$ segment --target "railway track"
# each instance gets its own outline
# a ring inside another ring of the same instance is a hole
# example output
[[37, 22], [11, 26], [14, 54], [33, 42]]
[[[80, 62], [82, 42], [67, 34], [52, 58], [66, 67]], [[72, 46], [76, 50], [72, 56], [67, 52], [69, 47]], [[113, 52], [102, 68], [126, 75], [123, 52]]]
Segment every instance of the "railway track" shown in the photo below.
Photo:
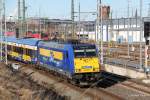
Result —
[[[117, 95], [112, 93], [113, 92], [106, 91], [105, 89], [99, 88], [97, 89], [96, 87], [94, 90], [97, 95], [94, 97], [99, 96], [101, 96], [99, 98], [103, 100], [103, 99], [108, 100], [126, 100], [122, 97]], [[90, 91], [92, 91], [91, 89]], [[97, 100], [99, 100], [98, 98]], [[93, 93], [94, 93], [94, 92], [93, 91]]]
[[127, 87], [128, 87], [128, 88], [136, 90], [145, 94], [150, 95], [150, 90], [149, 89], [150, 87], [147, 86], [141, 83], [137, 83], [136, 81], [135, 81], [130, 80], [126, 81], [120, 84]]
[[[103, 81], [104, 83], [102, 84], [105, 84], [101, 86], [99, 87], [106, 88], [107, 91], [111, 91], [117, 95], [120, 95], [122, 97], [127, 98], [127, 100], [131, 100], [130, 99], [132, 100], [136, 98], [136, 100], [142, 100], [140, 99], [149, 100], [148, 98], [150, 97], [150, 89], [149, 91], [150, 86], [144, 84], [140, 82], [138, 82], [134, 80], [128, 79], [127, 77], [127, 79], [123, 77], [116, 75], [108, 73], [103, 73], [105, 74], [104, 77], [105, 77]], [[106, 83], [107, 87], [102, 87], [105, 86]], [[142, 98], [139, 98], [140, 97]]]
[[[147, 89], [150, 88], [143, 85], [145, 84], [141, 84], [134, 82], [135, 81], [129, 79], [125, 77], [117, 76], [119, 75], [114, 75], [110, 73], [104, 73], [103, 79], [99, 82], [101, 86], [97, 87], [93, 87], [89, 88], [90, 87], [85, 88], [81, 88], [76, 86], [69, 83], [65, 80], [60, 77], [58, 77], [52, 74], [46, 70], [36, 69], [38, 68], [34, 65], [27, 65], [23, 63], [19, 63], [22, 65], [21, 72], [25, 73], [26, 75], [30, 77], [31, 80], [49, 89], [49, 88], [53, 88], [56, 90], [61, 94], [69, 97], [69, 99], [74, 100], [80, 99], [81, 100], [117, 100], [126, 100], [125, 96], [119, 95], [120, 94], [115, 94], [114, 92], [107, 90], [107, 87], [110, 87], [116, 84], [121, 87], [130, 90], [136, 91], [140, 93], [145, 95], [146, 96], [150, 95], [150, 91]], [[36, 76], [41, 76], [45, 78], [46, 77], [47, 77], [47, 80], [41, 80], [39, 80], [39, 77], [34, 77]], [[69, 90], [73, 91], [71, 92], [65, 92]], [[49, 80], [52, 80], [53, 82], [46, 81]], [[38, 73], [39, 75], [35, 74]], [[117, 90], [116, 88], [113, 89]], [[101, 82], [102, 81], [104, 82]]]
[[[36, 66], [32, 65], [28, 65], [23, 63], [20, 63], [21, 65], [22, 66], [20, 71], [29, 77], [32, 81], [37, 83], [43, 86], [48, 89], [51, 88], [55, 89], [59, 93], [66, 96], [70, 99], [73, 100], [78, 100], [76, 99], [83, 100], [111, 100], [109, 99], [114, 100], [123, 100], [125, 99], [120, 96], [116, 95], [110, 92], [105, 90], [106, 89], [95, 88], [91, 87], [93, 88], [82, 88], [75, 86], [71, 84], [59, 77], [57, 77], [48, 72], [44, 70], [37, 69]], [[41, 77], [44, 79], [39, 79]], [[45, 79], [47, 80], [44, 80]]]
[[[114, 92], [114, 90], [117, 91], [117, 89], [118, 88], [114, 87], [113, 91], [108, 91], [110, 90], [106, 88], [108, 87], [115, 86], [115, 84], [124, 90], [125, 89], [139, 92], [143, 96], [148, 96], [150, 95], [149, 91], [145, 88], [142, 87], [147, 87], [142, 84], [136, 83], [136, 86], [135, 83], [133, 80], [129, 80], [128, 78], [119, 76], [118, 75], [114, 75], [110, 73], [104, 73], [104, 75], [103, 79], [98, 82], [102, 85], [100, 87], [82, 88], [76, 86], [69, 83], [65, 80], [60, 77], [58, 77], [52, 74], [46, 70], [36, 69], [38, 68], [34, 65], [28, 65], [23, 63], [19, 63], [23, 66], [22, 67], [20, 71], [22, 72], [32, 80], [32, 81], [37, 83], [43, 86], [48, 89], [54, 88], [53, 89], [55, 90], [60, 94], [68, 97], [69, 99], [70, 100], [78, 100], [76, 99], [83, 100], [128, 100], [125, 95], [121, 95]], [[39, 77], [35, 77], [37, 76], [42, 76], [42, 77], [47, 80], [39, 80]], [[46, 81], [48, 80], [54, 81], [52, 82]], [[124, 93], [124, 91], [120, 91], [123, 93]], [[149, 88], [148, 86], [147, 88]], [[48, 78], [45, 78], [46, 77]], [[106, 81], [103, 81], [104, 80]], [[101, 82], [102, 81], [104, 82]]]

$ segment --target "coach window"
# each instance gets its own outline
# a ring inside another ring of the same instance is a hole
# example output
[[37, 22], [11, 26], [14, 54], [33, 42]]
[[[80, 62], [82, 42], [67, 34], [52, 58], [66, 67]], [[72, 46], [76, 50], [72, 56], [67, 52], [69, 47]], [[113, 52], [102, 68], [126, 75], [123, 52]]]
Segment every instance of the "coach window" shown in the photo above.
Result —
[[28, 49], [25, 49], [25, 54], [28, 55]]
[[27, 49], [24, 48], [23, 50], [23, 54], [26, 55], [27, 53]]
[[5, 45], [3, 42], [2, 46], [4, 47]]
[[23, 53], [23, 49], [21, 47], [17, 47], [15, 48], [17, 53], [22, 54]]
[[17, 52], [17, 48], [18, 47], [14, 46], [14, 52]]
[[28, 52], [31, 57], [32, 55], [32, 50], [30, 49], [29, 48]]
[[18, 49], [20, 50], [17, 51], [21, 54], [23, 54], [23, 48], [19, 47]]
[[7, 48], [10, 52], [11, 48], [11, 45], [7, 45]]
[[27, 55], [28, 55], [28, 49], [25, 49], [25, 50], [24, 54]]
[[15, 46], [12, 46], [12, 51], [15, 51]]
[[18, 47], [14, 46], [14, 52], [17, 52], [17, 48]]
[[36, 54], [36, 50], [32, 50], [31, 52], [32, 54], [33, 59], [34, 58]]
[[26, 55], [31, 56], [33, 56], [32, 51], [31, 49], [26, 49]]

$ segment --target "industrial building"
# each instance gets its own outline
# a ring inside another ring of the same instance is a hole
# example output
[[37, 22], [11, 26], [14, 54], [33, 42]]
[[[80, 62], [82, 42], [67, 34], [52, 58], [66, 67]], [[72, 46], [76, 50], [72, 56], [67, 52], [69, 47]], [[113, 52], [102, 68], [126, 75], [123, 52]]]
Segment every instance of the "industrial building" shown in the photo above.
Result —
[[[140, 19], [139, 17], [135, 17], [133, 18], [123, 18], [111, 19], [103, 20], [103, 41], [113, 41], [128, 42], [129, 40], [130, 44], [132, 42], [140, 42]], [[84, 37], [90, 39], [95, 40], [95, 30], [96, 26], [94, 21], [92, 22], [84, 22], [87, 24], [82, 24], [80, 24], [84, 26], [82, 27], [81, 25], [81, 32], [76, 33], [79, 34]], [[150, 18], [148, 17], [144, 17], [143, 19], [143, 23], [144, 25], [144, 21], [148, 21]], [[91, 25], [90, 28], [92, 30], [88, 30], [88, 27], [85, 25], [88, 24]], [[142, 36], [143, 43], [145, 41], [144, 36], [144, 29], [143, 32], [143, 38]], [[127, 39], [127, 33], [129, 30], [129, 36]], [[129, 24], [129, 29], [128, 27]], [[100, 40], [100, 35], [99, 38]]]

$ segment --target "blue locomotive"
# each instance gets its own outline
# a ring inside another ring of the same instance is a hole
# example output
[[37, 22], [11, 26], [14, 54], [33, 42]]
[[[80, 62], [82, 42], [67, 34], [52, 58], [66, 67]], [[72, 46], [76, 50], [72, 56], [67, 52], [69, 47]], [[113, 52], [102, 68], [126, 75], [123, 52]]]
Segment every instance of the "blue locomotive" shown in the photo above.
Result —
[[[37, 64], [41, 67], [43, 67], [47, 69], [58, 73], [69, 80], [71, 80], [77, 84], [83, 84], [92, 83], [96, 81], [100, 78], [100, 68], [99, 64], [98, 53], [95, 45], [91, 44], [79, 43], [81, 42], [71, 40], [65, 41], [43, 41], [38, 39], [32, 38], [24, 38], [20, 39], [11, 37], [7, 37], [7, 42], [8, 56], [16, 60], [28, 63]], [[2, 41], [0, 42], [7, 43], [3, 41]]]

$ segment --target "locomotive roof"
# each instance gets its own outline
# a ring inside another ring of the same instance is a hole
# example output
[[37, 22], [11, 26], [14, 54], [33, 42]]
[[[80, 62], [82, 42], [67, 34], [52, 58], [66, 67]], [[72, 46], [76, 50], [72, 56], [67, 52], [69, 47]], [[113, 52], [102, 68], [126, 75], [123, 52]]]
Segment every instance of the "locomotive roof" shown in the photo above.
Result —
[[75, 50], [75, 48], [84, 47], [84, 48], [87, 47], [92, 47], [92, 48], [96, 46], [92, 44], [83, 43], [76, 41], [72, 40], [74, 41], [62, 41], [58, 40], [60, 41], [53, 40], [51, 41], [40, 41], [38, 45], [43, 47], [47, 47], [60, 49], [64, 49], [67, 45], [71, 45]]
[[54, 42], [58, 44], [72, 44], [73, 46], [80, 45], [94, 45], [92, 44], [86, 43], [82, 43], [80, 40], [76, 39], [71, 39], [65, 40], [61, 39], [57, 40], [59, 39], [55, 39], [51, 40], [47, 40], [43, 42], [53, 42], [54, 44]]
[[80, 40], [75, 39], [71, 39], [63, 40], [65, 39], [60, 39], [54, 38], [56, 39], [50, 40], [46, 41], [48, 40], [44, 41], [45, 42], [54, 42], [62, 44], [79, 44], [80, 42]]

